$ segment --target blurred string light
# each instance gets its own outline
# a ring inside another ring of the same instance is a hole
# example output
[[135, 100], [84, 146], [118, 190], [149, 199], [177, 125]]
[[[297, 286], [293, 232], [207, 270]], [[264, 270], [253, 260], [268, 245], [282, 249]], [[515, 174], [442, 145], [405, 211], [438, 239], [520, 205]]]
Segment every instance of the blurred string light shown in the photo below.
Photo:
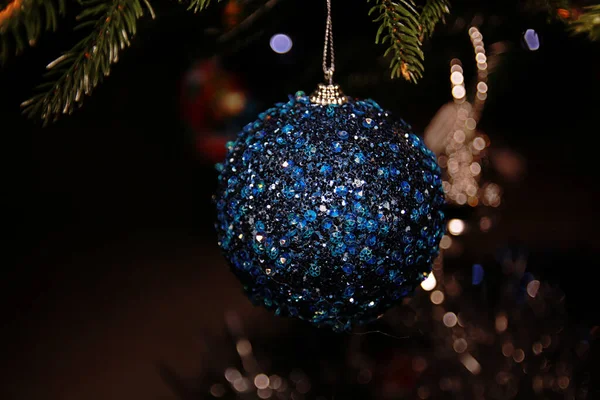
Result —
[[540, 43], [539, 38], [537, 32], [533, 29], [527, 29], [524, 34], [524, 40], [526, 45], [529, 50], [534, 51], [538, 50], [540, 47]]
[[[294, 368], [287, 374], [268, 373], [262, 366], [255, 354], [252, 344], [249, 339], [242, 334], [241, 319], [236, 313], [230, 313], [227, 317], [227, 324], [230, 332], [233, 337], [238, 360], [225, 367], [219, 374], [222, 378], [208, 383], [206, 391], [210, 398], [237, 398], [262, 400], [271, 399], [303, 399], [311, 390], [311, 380], [300, 368]], [[198, 399], [208, 398], [203, 393]], [[263, 361], [266, 365], [270, 364], [269, 360]]]
[[471, 102], [467, 100], [467, 92], [462, 65], [460, 59], [452, 59], [450, 73], [451, 90], [456, 110], [453, 126], [445, 136], [445, 141], [440, 151], [439, 162], [445, 173], [443, 184], [448, 202], [459, 205], [467, 205], [475, 207], [481, 204], [494, 207], [499, 206], [501, 201], [501, 191], [499, 185], [491, 184], [480, 185], [482, 170], [482, 165], [486, 149], [490, 144], [489, 138], [485, 135], [477, 132], [477, 125], [487, 98], [488, 86], [487, 82], [488, 72], [488, 62], [481, 32], [475, 27], [471, 27], [468, 32], [473, 47], [477, 70], [476, 94]]
[[292, 49], [293, 43], [291, 39], [288, 35], [280, 33], [281, 34], [276, 34], [271, 37], [270, 42], [270, 46], [273, 51], [279, 54], [283, 54], [287, 53]]
[[[426, 336], [429, 345], [425, 347], [416, 346], [406, 351], [412, 359], [413, 370], [416, 376], [410, 388], [398, 388], [397, 392], [387, 393], [386, 398], [442, 399], [455, 398], [466, 400], [495, 399], [586, 399], [590, 384], [586, 364], [590, 356], [590, 341], [594, 336], [594, 329], [582, 336], [575, 335], [568, 323], [564, 293], [554, 286], [539, 280], [526, 271], [527, 261], [525, 255], [506, 250], [499, 258], [500, 268], [475, 264], [471, 273], [445, 271], [442, 260], [437, 260], [432, 274], [426, 279], [436, 280], [435, 288], [430, 286], [418, 291], [412, 299], [390, 313], [384, 320], [389, 322], [393, 334], [411, 336], [412, 331]], [[484, 268], [490, 269], [490, 277], [485, 277]], [[496, 274], [499, 268], [502, 272], [501, 277]]]

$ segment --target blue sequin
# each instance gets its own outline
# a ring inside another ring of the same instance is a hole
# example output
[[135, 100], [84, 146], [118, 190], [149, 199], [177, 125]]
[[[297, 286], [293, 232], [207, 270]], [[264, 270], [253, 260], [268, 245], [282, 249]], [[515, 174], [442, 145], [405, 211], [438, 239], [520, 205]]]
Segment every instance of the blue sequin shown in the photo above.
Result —
[[315, 211], [311, 210], [307, 210], [304, 215], [305, 219], [310, 222], [314, 221], [316, 219], [317, 215]]
[[368, 246], [372, 247], [376, 245], [377, 241], [377, 236], [372, 234], [368, 236], [365, 242]]
[[283, 195], [287, 198], [291, 198], [295, 195], [295, 191], [292, 187], [286, 186], [282, 191]]
[[306, 188], [306, 184], [304, 180], [299, 180], [294, 183], [294, 191], [298, 193], [301, 192], [303, 192]]
[[374, 232], [377, 230], [378, 226], [378, 225], [377, 221], [373, 220], [369, 220], [367, 223], [366, 227], [369, 232]]
[[349, 263], [345, 263], [342, 268], [345, 274], [349, 275], [353, 273], [355, 269], [353, 265]]
[[320, 275], [321, 271], [321, 270], [320, 266], [316, 265], [312, 265], [309, 270], [309, 274], [313, 277], [317, 277]]
[[361, 164], [365, 162], [365, 158], [364, 154], [359, 152], [354, 154], [354, 162], [358, 164]]
[[304, 171], [301, 167], [297, 166], [294, 166], [292, 170], [292, 176], [297, 179], [303, 176]]
[[345, 197], [348, 193], [348, 190], [346, 186], [339, 186], [335, 188], [335, 194], [341, 197]]
[[332, 169], [331, 166], [327, 165], [322, 165], [320, 169], [320, 173], [323, 175], [330, 175], [332, 173]]
[[351, 286], [348, 286], [344, 291], [344, 297], [348, 297], [346, 298], [353, 296], [355, 292], [355, 288]]
[[333, 221], [330, 219], [325, 219], [324, 221], [323, 219], [322, 225], [321, 223], [323, 229], [327, 230], [327, 231], [331, 229], [333, 225]]
[[418, 204], [422, 203], [424, 201], [424, 197], [422, 193], [419, 190], [415, 190], [414, 197]]

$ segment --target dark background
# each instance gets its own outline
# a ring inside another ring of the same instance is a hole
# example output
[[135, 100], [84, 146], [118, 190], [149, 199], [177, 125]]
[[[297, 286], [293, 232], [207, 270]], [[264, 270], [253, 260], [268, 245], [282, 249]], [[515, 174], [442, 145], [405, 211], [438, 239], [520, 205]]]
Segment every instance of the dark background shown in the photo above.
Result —
[[[278, 335], [287, 324], [248, 303], [217, 250], [210, 197], [217, 181], [213, 166], [195, 152], [180, 116], [181, 78], [195, 60], [220, 53], [229, 67], [243, 78], [264, 108], [298, 90], [310, 91], [320, 82], [324, 7], [322, 1], [284, 0], [229, 42], [217, 45], [216, 38], [222, 33], [221, 8], [215, 7], [198, 16], [185, 11], [185, 6], [156, 2], [157, 19], [142, 18], [132, 47], [123, 53], [111, 74], [76, 113], [44, 128], [20, 115], [19, 104], [34, 92], [46, 65], [75, 40], [68, 29], [44, 35], [36, 47], [13, 59], [0, 72], [0, 127], [4, 153], [3, 184], [6, 239], [1, 281], [2, 331], [6, 333], [1, 352], [8, 399], [149, 399], [171, 394], [156, 373], [156, 361], [167, 360], [183, 374], [192, 375], [200, 368], [199, 353], [205, 337], [224, 333], [223, 314], [232, 308], [241, 313], [249, 331], [266, 335]], [[506, 185], [500, 223], [491, 234], [472, 239], [482, 254], [514, 242], [528, 249], [531, 268], [547, 280], [558, 283], [565, 292], [571, 319], [588, 327], [599, 323], [596, 273], [600, 245], [598, 223], [598, 112], [600, 108], [600, 44], [569, 36], [559, 23], [548, 24], [545, 17], [524, 12], [515, 2], [456, 2], [453, 16], [426, 46], [426, 73], [419, 85], [388, 79], [387, 63], [379, 58], [385, 48], [372, 43], [376, 27], [370, 22], [365, 1], [333, 1], [337, 62], [336, 79], [349, 95], [373, 98], [423, 131], [437, 110], [450, 99], [448, 62], [454, 57], [462, 58], [466, 77], [473, 77], [472, 51], [466, 30], [477, 12], [483, 19], [480, 27], [486, 45], [502, 41], [510, 46], [490, 80], [490, 96], [480, 125], [497, 148], [509, 149], [526, 160], [527, 171], [520, 181]], [[277, 32], [289, 33], [295, 44], [290, 54], [273, 54], [267, 40]], [[524, 30], [534, 27], [542, 40], [540, 50], [531, 53], [521, 44]]]

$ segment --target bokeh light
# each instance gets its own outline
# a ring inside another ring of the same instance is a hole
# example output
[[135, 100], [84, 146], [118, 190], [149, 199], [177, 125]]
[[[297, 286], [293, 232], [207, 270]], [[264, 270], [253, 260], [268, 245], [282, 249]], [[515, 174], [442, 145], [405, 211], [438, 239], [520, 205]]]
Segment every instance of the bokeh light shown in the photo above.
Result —
[[293, 43], [291, 39], [288, 35], [284, 34], [277, 34], [272, 36], [270, 40], [270, 46], [273, 51], [279, 54], [283, 54], [287, 53], [292, 49]]
[[463, 233], [465, 229], [465, 222], [459, 219], [451, 219], [448, 223], [448, 231], [453, 235], [459, 235]]
[[433, 290], [436, 286], [437, 282], [435, 277], [433, 273], [430, 273], [426, 279], [421, 283], [421, 286], [424, 290], [429, 291]]
[[524, 40], [526, 45], [529, 50], [534, 51], [538, 50], [540, 48], [540, 44], [538, 35], [536, 31], [532, 29], [527, 29], [524, 35]]

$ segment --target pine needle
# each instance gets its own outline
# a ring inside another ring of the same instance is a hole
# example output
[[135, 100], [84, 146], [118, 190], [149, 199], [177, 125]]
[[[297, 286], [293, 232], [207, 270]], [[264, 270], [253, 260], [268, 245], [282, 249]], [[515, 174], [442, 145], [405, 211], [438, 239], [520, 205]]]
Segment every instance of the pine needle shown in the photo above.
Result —
[[[212, 0], [190, 0], [190, 4], [189, 4], [187, 9], [192, 11], [196, 13], [205, 9], [210, 5], [211, 1]], [[222, 1], [220, 0], [215, 0], [218, 1]]]

